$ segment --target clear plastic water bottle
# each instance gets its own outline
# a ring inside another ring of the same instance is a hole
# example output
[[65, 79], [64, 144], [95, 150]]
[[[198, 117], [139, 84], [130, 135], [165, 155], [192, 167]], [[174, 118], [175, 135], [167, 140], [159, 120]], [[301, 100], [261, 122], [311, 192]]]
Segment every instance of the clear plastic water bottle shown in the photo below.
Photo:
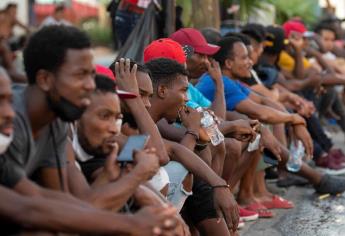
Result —
[[290, 147], [290, 154], [288, 162], [286, 164], [287, 170], [293, 172], [298, 172], [300, 169], [303, 162], [303, 158], [305, 154], [305, 149], [301, 141], [299, 140], [298, 139], [297, 146], [295, 146], [293, 142], [291, 142]]
[[201, 119], [201, 124], [203, 128], [204, 128], [209, 137], [211, 141], [212, 145], [216, 146], [217, 145], [224, 141], [224, 137], [223, 135], [218, 128], [218, 126], [216, 122], [214, 120], [212, 115], [207, 111], [199, 107], [197, 110], [200, 112], [202, 112], [203, 115]]

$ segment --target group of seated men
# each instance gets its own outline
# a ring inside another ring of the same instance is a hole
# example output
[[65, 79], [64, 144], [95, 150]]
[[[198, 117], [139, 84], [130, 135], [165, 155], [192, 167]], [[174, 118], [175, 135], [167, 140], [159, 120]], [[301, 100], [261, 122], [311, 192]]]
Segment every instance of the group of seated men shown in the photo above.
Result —
[[[337, 194], [345, 191], [345, 178], [334, 175], [344, 171], [345, 155], [334, 147], [322, 123], [332, 117], [345, 132], [345, 112], [340, 90], [345, 83], [345, 72], [342, 66], [342, 48], [334, 42], [337, 34], [330, 23], [320, 23], [312, 37], [300, 21], [291, 19], [281, 27], [247, 24], [237, 33], [230, 33], [224, 36], [213, 29], [182, 28], [166, 38], [157, 39], [149, 44], [143, 52], [144, 64], [125, 58], [117, 59], [108, 67], [94, 64], [90, 40], [86, 34], [73, 26], [47, 26], [34, 33], [26, 44], [23, 53], [26, 83], [10, 83], [13, 79], [6, 69], [0, 68], [0, 213], [5, 233], [9, 235], [21, 233], [56, 233], [130, 235], [237, 235], [237, 231], [246, 221], [274, 217], [274, 209], [295, 207], [293, 203], [267, 189], [265, 179], [268, 168], [273, 171], [282, 185], [298, 181], [312, 185], [318, 194]], [[145, 140], [144, 147], [127, 152], [126, 161], [118, 160], [134, 137]], [[302, 147], [302, 156], [298, 168], [292, 172], [287, 169], [287, 164]], [[218, 142], [214, 145], [213, 134], [219, 129]], [[204, 121], [211, 117], [211, 126]], [[316, 166], [310, 164], [312, 159]]]

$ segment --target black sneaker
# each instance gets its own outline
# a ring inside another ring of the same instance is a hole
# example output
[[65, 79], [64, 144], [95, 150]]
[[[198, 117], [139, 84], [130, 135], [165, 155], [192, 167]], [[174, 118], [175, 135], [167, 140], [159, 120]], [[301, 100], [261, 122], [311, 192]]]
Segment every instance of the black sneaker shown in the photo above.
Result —
[[307, 179], [306, 179], [302, 177], [295, 175], [289, 173], [286, 178], [282, 179], [279, 179], [277, 182], [277, 186], [281, 188], [293, 186], [304, 186], [310, 183], [309, 182]]
[[277, 168], [273, 166], [266, 168], [265, 171], [265, 179], [268, 180], [274, 180], [278, 179], [279, 175], [278, 174]]
[[335, 176], [331, 176], [327, 174], [325, 174], [322, 178], [320, 182], [317, 186], [314, 186], [315, 189], [317, 193], [326, 194], [328, 193], [334, 195], [341, 193], [345, 191], [345, 178], [343, 177]]

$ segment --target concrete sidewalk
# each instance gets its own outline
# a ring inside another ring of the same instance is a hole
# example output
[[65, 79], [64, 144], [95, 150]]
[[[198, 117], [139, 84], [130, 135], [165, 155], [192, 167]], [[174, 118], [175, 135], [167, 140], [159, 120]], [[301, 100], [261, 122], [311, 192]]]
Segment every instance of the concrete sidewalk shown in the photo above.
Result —
[[[310, 185], [309, 187], [291, 187], [287, 189], [287, 193], [283, 197], [294, 202], [296, 208], [287, 210], [274, 210], [275, 217], [271, 219], [260, 219], [252, 223], [246, 223], [246, 227], [239, 232], [241, 236], [345, 236], [345, 193], [337, 197], [329, 197], [323, 200], [319, 200], [319, 195], [315, 194], [313, 189]], [[340, 132], [331, 134], [336, 147], [345, 150], [345, 146], [344, 135]]]

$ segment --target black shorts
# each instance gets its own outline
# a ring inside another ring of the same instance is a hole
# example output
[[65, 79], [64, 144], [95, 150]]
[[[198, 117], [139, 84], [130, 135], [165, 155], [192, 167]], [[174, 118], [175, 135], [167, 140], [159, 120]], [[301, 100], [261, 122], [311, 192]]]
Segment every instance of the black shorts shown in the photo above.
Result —
[[193, 195], [189, 196], [186, 201], [182, 211], [182, 215], [187, 216], [192, 222], [195, 225], [204, 220], [209, 219], [213, 219], [218, 218], [217, 212], [214, 206], [213, 190], [211, 186], [205, 182], [196, 178], [195, 177], [193, 187]]

